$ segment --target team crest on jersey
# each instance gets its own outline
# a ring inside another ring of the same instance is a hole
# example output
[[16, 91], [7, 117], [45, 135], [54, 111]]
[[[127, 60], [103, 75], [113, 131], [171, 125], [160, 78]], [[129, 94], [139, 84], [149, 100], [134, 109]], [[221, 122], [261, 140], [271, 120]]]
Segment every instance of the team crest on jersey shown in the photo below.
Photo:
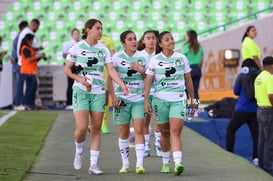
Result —
[[175, 66], [176, 66], [180, 67], [181, 65], [181, 61], [179, 59], [175, 61]]
[[140, 58], [137, 62], [142, 66], [143, 66], [143, 62]]
[[101, 57], [99, 58], [103, 57], [103, 53], [100, 49], [98, 52], [98, 57]]

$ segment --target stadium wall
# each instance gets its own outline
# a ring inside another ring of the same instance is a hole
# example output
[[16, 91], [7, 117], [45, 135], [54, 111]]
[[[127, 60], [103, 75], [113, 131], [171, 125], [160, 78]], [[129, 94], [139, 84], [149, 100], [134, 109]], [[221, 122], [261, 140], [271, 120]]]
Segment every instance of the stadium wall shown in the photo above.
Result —
[[255, 25], [257, 30], [257, 37], [255, 41], [261, 49], [262, 58], [266, 56], [273, 56], [273, 35], [271, 29], [273, 22], [273, 13], [270, 14], [255, 21], [249, 21], [249, 22], [239, 26], [231, 29], [223, 33], [220, 33], [200, 39], [200, 42], [204, 49], [205, 53], [204, 60], [204, 64], [202, 70], [203, 75], [200, 84], [199, 93], [200, 91], [200, 100], [205, 101], [218, 100], [224, 97], [235, 97], [232, 90], [234, 82], [239, 71], [242, 59], [240, 61], [240, 65], [237, 67], [223, 67], [223, 49], [237, 49], [241, 50], [241, 41], [242, 37], [246, 30], [247, 26], [251, 25]]

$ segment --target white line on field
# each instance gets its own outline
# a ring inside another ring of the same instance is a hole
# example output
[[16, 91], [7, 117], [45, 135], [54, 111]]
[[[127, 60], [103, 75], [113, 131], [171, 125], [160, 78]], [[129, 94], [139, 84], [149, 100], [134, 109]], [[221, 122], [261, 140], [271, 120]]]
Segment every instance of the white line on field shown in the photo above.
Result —
[[0, 117], [0, 125], [1, 127], [3, 123], [4, 124], [10, 117], [14, 116], [17, 112], [18, 111], [12, 111], [2, 117], [1, 119]]

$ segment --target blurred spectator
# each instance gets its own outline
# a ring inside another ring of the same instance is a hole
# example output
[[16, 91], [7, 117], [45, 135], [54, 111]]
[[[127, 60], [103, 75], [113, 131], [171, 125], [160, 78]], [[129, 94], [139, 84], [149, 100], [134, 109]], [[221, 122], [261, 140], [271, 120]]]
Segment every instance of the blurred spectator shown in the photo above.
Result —
[[[26, 34], [30, 34], [34, 35], [34, 37], [32, 45], [33, 48], [36, 53], [40, 53], [38, 51], [43, 49], [43, 47], [38, 45], [38, 42], [36, 37], [35, 34], [39, 28], [40, 25], [40, 21], [37, 19], [32, 19], [30, 24], [25, 28], [23, 29], [19, 35], [17, 45], [17, 49], [18, 65], [21, 66], [21, 62], [20, 49], [22, 42], [22, 41], [26, 35]], [[16, 88], [15, 105], [14, 109], [17, 110], [24, 110], [25, 108], [20, 101], [20, 100], [23, 95], [23, 91], [24, 79], [20, 77], [19, 80], [18, 84], [18, 88]], [[37, 90], [37, 81], [35, 81], [36, 86], [35, 90]]]
[[[254, 81], [259, 72], [259, 68], [253, 60], [254, 59], [248, 59], [243, 61], [242, 66], [241, 73], [237, 77], [234, 86], [233, 90], [235, 95], [239, 96], [235, 106], [235, 110], [232, 115], [231, 119], [227, 127], [226, 136], [226, 147], [227, 151], [233, 152], [234, 150], [235, 135], [237, 130], [244, 124], [248, 125], [252, 137], [253, 143], [252, 156], [254, 165], [258, 165], [258, 145], [257, 147], [258, 141], [258, 124], [256, 116], [257, 108], [258, 107], [254, 97]], [[248, 91], [252, 89], [253, 91], [253, 96], [250, 97]]]
[[[80, 41], [80, 31], [76, 28], [75, 28], [71, 30], [71, 40], [63, 44], [63, 50], [62, 55], [65, 60], [67, 56], [69, 50], [75, 43]], [[72, 110], [72, 88], [74, 81], [74, 80], [69, 77], [67, 77], [67, 82], [66, 99], [66, 105], [65, 109], [70, 110]]]
[[36, 54], [34, 49], [32, 46], [34, 39], [35, 35], [31, 34], [26, 34], [25, 38], [22, 41], [20, 49], [21, 66], [20, 71], [22, 79], [26, 81], [26, 88], [25, 93], [23, 98], [23, 102], [26, 109], [34, 109], [35, 107], [35, 97], [37, 85], [37, 80], [36, 76], [37, 72], [37, 65], [38, 61], [42, 58], [46, 58], [44, 54]]
[[[22, 30], [28, 26], [28, 22], [26, 21], [21, 21], [18, 26], [19, 27], [19, 31], [15, 38], [14, 38], [12, 46], [12, 52], [11, 56], [10, 61], [13, 66], [13, 70], [15, 79], [15, 92], [17, 92], [19, 82], [20, 74], [20, 66], [18, 65], [17, 48], [18, 39], [20, 34]], [[22, 95], [17, 102], [17, 105], [21, 105], [23, 100], [22, 99]], [[15, 103], [16, 101], [17, 100], [14, 100]], [[21, 108], [24, 109], [24, 108], [25, 107]], [[16, 97], [14, 98], [16, 99]]]
[[185, 39], [186, 41], [183, 47], [182, 52], [188, 59], [190, 65], [191, 71], [191, 76], [193, 81], [194, 91], [194, 98], [198, 100], [199, 100], [199, 96], [198, 92], [200, 80], [202, 75], [202, 68], [204, 52], [202, 47], [199, 43], [198, 41], [197, 34], [194, 30], [190, 30], [186, 32]]
[[264, 170], [272, 176], [273, 176], [273, 119], [273, 75], [272, 77], [273, 71], [273, 56], [268, 56], [263, 59], [263, 64], [264, 70], [259, 74], [255, 80], [255, 85], [254, 83], [255, 91], [255, 97], [257, 101], [258, 106], [257, 115], [258, 124], [259, 128], [258, 147], [258, 152], [259, 164], [260, 168]]
[[258, 67], [262, 70], [262, 66], [260, 61], [261, 55], [259, 47], [257, 45], [254, 40], [257, 36], [257, 31], [255, 27], [256, 26], [251, 25], [247, 27], [246, 31], [243, 36], [242, 41], [242, 47], [241, 52], [242, 50], [242, 56], [243, 60], [245, 60], [249, 58], [254, 60]]

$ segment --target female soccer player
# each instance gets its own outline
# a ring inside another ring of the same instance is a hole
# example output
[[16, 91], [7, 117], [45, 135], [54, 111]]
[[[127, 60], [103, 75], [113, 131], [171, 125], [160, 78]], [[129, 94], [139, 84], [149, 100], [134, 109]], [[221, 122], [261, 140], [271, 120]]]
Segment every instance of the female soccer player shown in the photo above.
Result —
[[119, 146], [120, 152], [122, 159], [122, 168], [120, 169], [120, 173], [128, 173], [129, 169], [129, 142], [130, 122], [131, 118], [133, 121], [135, 137], [135, 147], [137, 160], [136, 163], [136, 174], [142, 174], [146, 171], [143, 166], [144, 150], [144, 115], [143, 92], [144, 84], [145, 66], [148, 59], [144, 54], [137, 50], [137, 41], [135, 33], [129, 30], [124, 32], [120, 36], [120, 40], [125, 50], [115, 53], [112, 59], [113, 64], [120, 76], [123, 81], [127, 85], [131, 92], [129, 95], [125, 96], [121, 91], [120, 86], [115, 86], [115, 91], [110, 79], [108, 79], [108, 86], [109, 92], [112, 98], [112, 102], [114, 107], [113, 114], [113, 119], [115, 124], [119, 126]]
[[163, 165], [161, 171], [163, 173], [170, 173], [170, 153], [172, 148], [174, 164], [175, 162], [174, 175], [181, 175], [184, 170], [184, 166], [182, 164], [182, 145], [181, 134], [185, 118], [186, 120], [186, 103], [187, 97], [185, 91], [187, 88], [189, 95], [189, 106], [195, 108], [193, 98], [194, 94], [193, 85], [190, 73], [191, 70], [186, 56], [176, 52], [174, 52], [175, 42], [171, 33], [166, 30], [158, 35], [158, 40], [156, 48], [156, 56], [152, 57], [148, 65], [146, 72], [146, 77], [144, 91], [144, 107], [147, 114], [151, 113], [151, 108], [148, 100], [151, 84], [155, 83], [155, 89], [153, 97], [153, 110], [157, 118], [157, 123], [159, 126], [161, 134], [161, 139], [160, 141], [161, 145]]
[[116, 82], [120, 87], [123, 94], [127, 95], [129, 91], [125, 85], [119, 77], [112, 64], [109, 51], [105, 45], [98, 42], [102, 35], [102, 23], [96, 19], [89, 19], [85, 24], [82, 38], [83, 40], [73, 45], [69, 51], [65, 67], [65, 71], [66, 75], [75, 80], [73, 86], [73, 109], [76, 125], [76, 129], [74, 134], [76, 150], [74, 161], [74, 167], [77, 171], [82, 167], [84, 142], [86, 138], [86, 131], [88, 127], [89, 115], [90, 117], [91, 132], [90, 145], [90, 161], [89, 174], [102, 174], [103, 172], [98, 166], [98, 160], [100, 151], [101, 139], [101, 135], [100, 133], [104, 110], [105, 101], [105, 84], [103, 78], [103, 69], [105, 64], [109, 74]]

